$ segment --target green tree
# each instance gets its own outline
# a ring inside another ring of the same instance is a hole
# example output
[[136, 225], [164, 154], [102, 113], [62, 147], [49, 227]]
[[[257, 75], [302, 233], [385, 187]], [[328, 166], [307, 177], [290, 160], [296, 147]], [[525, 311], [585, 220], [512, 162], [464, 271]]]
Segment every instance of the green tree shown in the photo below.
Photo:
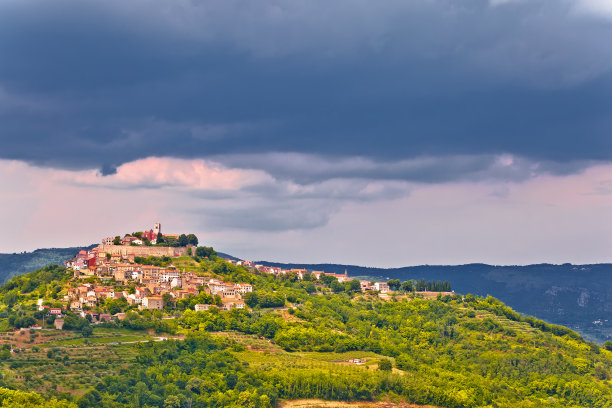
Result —
[[191, 233], [187, 235], [187, 240], [189, 245], [197, 246], [198, 244], [198, 239], [196, 235], [192, 233]]
[[89, 325], [85, 325], [81, 330], [81, 332], [82, 336], [86, 338], [91, 337], [92, 333], [93, 335], [93, 330], [91, 326]]
[[401, 290], [405, 292], [411, 292], [415, 289], [410, 281], [405, 281], [401, 283]]
[[361, 286], [360, 281], [356, 279], [353, 279], [347, 283], [347, 285], [346, 290], [349, 292], [360, 292], [361, 290]]
[[188, 240], [187, 235], [183, 234], [181, 234], [178, 239], [178, 245], [183, 247], [188, 245]]
[[164, 401], [164, 407], [167, 408], [180, 408], [180, 400], [178, 396], [174, 395], [169, 395]]
[[337, 278], [334, 276], [323, 274], [321, 274], [319, 278], [322, 282], [329, 286], [330, 286], [333, 281], [337, 281]]
[[196, 256], [200, 257], [201, 258], [211, 258], [216, 255], [216, 253], [212, 247], [201, 246], [196, 248]]
[[397, 279], [391, 279], [386, 282], [391, 290], [397, 290], [400, 288], [401, 284], [401, 282]]
[[108, 312], [112, 315], [121, 312], [127, 308], [128, 304], [124, 297], [120, 299], [114, 299], [108, 300], [105, 302], [105, 306]]
[[185, 389], [193, 393], [199, 394], [200, 392], [200, 388], [203, 382], [202, 378], [196, 377], [192, 377], [194, 378], [190, 378], [185, 387]]
[[344, 291], [345, 289], [343, 285], [339, 283], [337, 279], [335, 280], [333, 280], [330, 285], [329, 284], [331, 290], [336, 293], [338, 293]]
[[392, 364], [391, 360], [387, 359], [381, 359], [378, 366], [378, 369], [384, 371], [391, 371], [392, 369]]
[[10, 308], [11, 308], [15, 305], [18, 300], [18, 294], [13, 291], [9, 292], [4, 296], [4, 303]]
[[258, 296], [256, 292], [248, 292], [244, 295], [243, 299], [246, 305], [252, 308], [256, 306], [258, 303]]
[[169, 293], [165, 292], [167, 293], [163, 293], [162, 297], [164, 306], [171, 307], [169, 306], [174, 305], [174, 300], [173, 296]]
[[610, 379], [610, 375], [604, 364], [598, 362], [595, 366], [594, 371], [594, 375], [597, 379], [602, 380], [606, 380]]

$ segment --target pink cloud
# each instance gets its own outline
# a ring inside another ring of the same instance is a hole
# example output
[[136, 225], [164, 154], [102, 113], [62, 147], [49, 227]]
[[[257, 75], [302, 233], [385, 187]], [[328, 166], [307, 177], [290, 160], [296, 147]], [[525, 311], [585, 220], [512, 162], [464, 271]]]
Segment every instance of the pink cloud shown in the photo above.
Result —
[[55, 177], [62, 182], [70, 182], [85, 186], [116, 188], [147, 188], [174, 187], [195, 190], [235, 190], [250, 185], [271, 181], [271, 177], [267, 176], [263, 171], [251, 170], [228, 169], [215, 163], [199, 159], [195, 160], [168, 158], [151, 157], [127, 163], [118, 167], [115, 174], [103, 176], [100, 172], [91, 170], [75, 172], [53, 170]]

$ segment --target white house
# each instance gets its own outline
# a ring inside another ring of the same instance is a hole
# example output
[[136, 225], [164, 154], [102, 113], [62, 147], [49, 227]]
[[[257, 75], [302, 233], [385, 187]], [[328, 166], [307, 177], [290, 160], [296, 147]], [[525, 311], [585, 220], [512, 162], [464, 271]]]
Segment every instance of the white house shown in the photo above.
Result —
[[385, 293], [389, 291], [389, 287], [387, 283], [385, 282], [375, 282], [375, 285], [374, 283], [375, 290], [382, 292], [380, 293]]

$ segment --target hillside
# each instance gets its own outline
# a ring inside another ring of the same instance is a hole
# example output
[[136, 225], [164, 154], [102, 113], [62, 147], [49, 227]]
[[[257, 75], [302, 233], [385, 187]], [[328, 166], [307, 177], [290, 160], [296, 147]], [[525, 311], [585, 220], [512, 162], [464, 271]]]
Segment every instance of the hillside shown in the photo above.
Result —
[[[348, 270], [350, 276], [381, 278], [444, 280], [451, 282], [455, 290], [460, 293], [471, 293], [483, 296], [492, 295], [501, 300], [519, 312], [572, 328], [587, 338], [601, 343], [612, 338], [612, 322], [609, 318], [612, 308], [612, 264], [580, 265], [557, 265], [545, 264], [522, 266], [496, 266], [481, 264], [475, 264], [452, 266], [433, 266], [429, 265], [387, 269], [335, 264], [311, 264], [277, 263], [261, 261], [257, 263], [269, 266], [279, 266], [289, 268], [303, 268], [338, 273]], [[22, 274], [53, 263], [60, 264], [81, 249], [88, 249], [92, 246], [85, 248], [61, 248], [41, 249], [31, 252], [12, 254], [0, 254], [0, 281], [5, 281], [12, 276]], [[238, 259], [230, 255], [219, 253], [224, 259]]]
[[451, 282], [454, 290], [460, 293], [470, 293], [482, 296], [493, 295], [517, 311], [554, 323], [570, 327], [591, 340], [601, 342], [612, 339], [612, 264], [580, 265], [565, 264], [561, 265], [544, 264], [523, 266], [496, 266], [481, 264], [474, 264], [454, 266], [433, 266], [429, 265], [388, 269], [332, 264], [306, 264], [276, 263], [261, 261], [262, 265], [292, 268], [302, 268], [339, 273], [348, 270], [349, 276], [357, 276], [406, 280], [414, 279], [443, 280]]
[[[435, 407], [612, 407], [612, 342], [604, 348], [586, 341], [572, 330], [520, 315], [495, 298], [401, 291], [393, 293], [362, 292], [349, 281], [340, 284], [334, 276], [308, 276], [263, 274], [219, 260], [181, 257], [173, 261], [191, 268], [190, 274], [252, 286], [253, 291], [244, 295], [245, 308], [225, 310], [203, 285], [199, 294], [174, 301], [167, 297], [161, 310], [143, 310], [122, 300], [103, 300], [83, 313], [119, 313], [109, 321], [95, 324], [94, 320], [64, 309], [64, 329], [24, 329], [0, 334], [1, 387], [37, 393], [84, 407], [237, 407], [270, 408], [295, 400], [287, 406], [300, 406], [304, 400], [386, 402], [369, 406], [429, 405]], [[13, 327], [38, 323], [53, 327], [55, 317], [36, 309], [36, 300], [42, 296], [46, 304], [62, 305], [65, 294], [84, 283], [69, 270], [54, 265], [16, 278], [0, 288], [0, 326]], [[208, 305], [207, 310], [195, 312], [197, 302]], [[117, 294], [122, 285], [107, 280]], [[95, 285], [98, 279], [90, 277], [85, 279]]]
[[[452, 266], [433, 266], [429, 265], [388, 269], [336, 264], [311, 264], [279, 263], [260, 261], [263, 265], [290, 268], [303, 268], [338, 273], [348, 270], [350, 276], [381, 278], [441, 280], [451, 282], [455, 290], [460, 293], [471, 293], [481, 296], [493, 295], [519, 312], [574, 329], [588, 339], [602, 343], [612, 338], [612, 321], [609, 317], [612, 310], [612, 264], [580, 265], [557, 265], [545, 264], [522, 266], [496, 266], [481, 264], [475, 264]], [[50, 264], [60, 264], [81, 249], [88, 249], [92, 246], [81, 248], [61, 248], [39, 249], [33, 252], [10, 254], [0, 254], [0, 281], [4, 282], [12, 276], [23, 274]], [[223, 259], [239, 259], [227, 254], [218, 253]]]
[[24, 274], [51, 264], [63, 264], [64, 261], [74, 256], [79, 250], [86, 249], [91, 249], [94, 245], [86, 247], [52, 248], [38, 249], [32, 252], [27, 252], [7, 254], [0, 253], [0, 282], [5, 282], [13, 276]]

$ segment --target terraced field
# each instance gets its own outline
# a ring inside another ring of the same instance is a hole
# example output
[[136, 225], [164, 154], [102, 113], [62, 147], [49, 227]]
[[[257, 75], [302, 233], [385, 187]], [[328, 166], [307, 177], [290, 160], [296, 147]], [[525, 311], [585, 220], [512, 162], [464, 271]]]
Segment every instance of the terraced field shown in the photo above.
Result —
[[67, 332], [53, 330], [36, 332], [36, 341], [29, 344], [21, 342], [22, 333], [6, 333], [0, 337], [3, 344], [11, 344], [14, 348], [9, 357], [5, 359], [2, 371], [3, 380], [18, 389], [55, 394], [68, 392], [74, 395], [81, 395], [88, 390], [104, 376], [116, 374], [123, 369], [127, 369], [133, 361], [135, 355], [134, 342], [147, 341], [154, 339], [147, 333], [120, 329], [100, 329], [96, 328], [92, 337], [87, 339]]

